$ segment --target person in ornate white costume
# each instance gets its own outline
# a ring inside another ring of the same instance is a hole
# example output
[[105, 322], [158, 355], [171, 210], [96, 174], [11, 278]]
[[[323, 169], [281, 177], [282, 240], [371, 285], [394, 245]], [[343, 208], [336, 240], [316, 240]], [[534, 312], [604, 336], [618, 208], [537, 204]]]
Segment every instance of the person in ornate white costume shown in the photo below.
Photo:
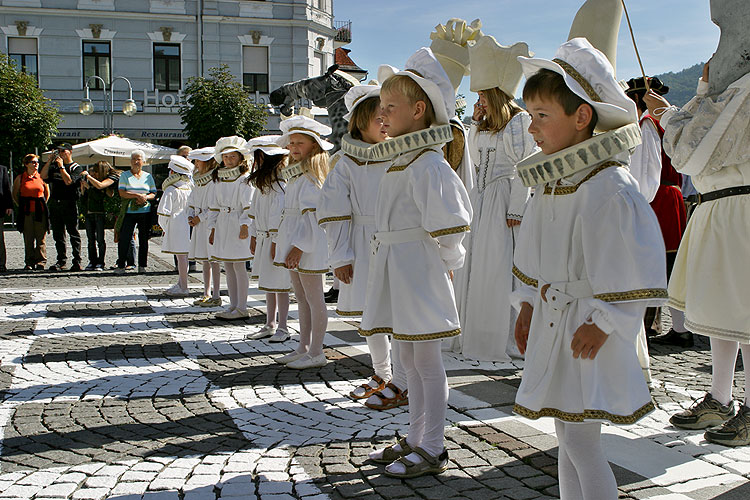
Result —
[[447, 377], [442, 362], [441, 339], [461, 334], [451, 281], [452, 271], [462, 265], [465, 251], [461, 243], [471, 221], [471, 204], [463, 183], [444, 158], [440, 146], [453, 138], [449, 121], [455, 101], [453, 89], [447, 76], [429, 48], [422, 48], [409, 58], [402, 72], [390, 66], [381, 66], [377, 78], [384, 83], [381, 92], [382, 115], [388, 134], [394, 138], [369, 147], [372, 158], [393, 159], [381, 181], [376, 202], [376, 224], [364, 313], [359, 332], [364, 336], [390, 334], [399, 345], [401, 361], [407, 375], [409, 402], [409, 435], [392, 446], [372, 452], [370, 458], [379, 463], [387, 463], [385, 474], [403, 478], [443, 472], [447, 467], [448, 452], [444, 447], [444, 429], [448, 395]]
[[[658, 116], [665, 130], [664, 147], [677, 171], [689, 175], [698, 192], [698, 205], [689, 221], [678, 252], [669, 285], [669, 305], [685, 312], [685, 326], [693, 332], [711, 337], [712, 381], [710, 393], [688, 410], [672, 416], [670, 422], [677, 427], [691, 429], [708, 429], [704, 435], [707, 441], [732, 446], [750, 444], [750, 325], [750, 268], [747, 263], [750, 252], [750, 86], [750, 62], [744, 54], [748, 41], [747, 25], [750, 21], [750, 3], [736, 0], [712, 0], [711, 18], [722, 30], [718, 50], [705, 66], [695, 97], [680, 110], [655, 93], [646, 94], [645, 100], [650, 110]], [[745, 400], [736, 411], [732, 396], [733, 380], [738, 350], [742, 351], [745, 374]]]
[[190, 246], [190, 229], [187, 210], [188, 202], [193, 186], [192, 180], [193, 164], [187, 159], [181, 156], [172, 155], [168, 166], [170, 174], [162, 185], [163, 192], [157, 210], [159, 224], [164, 232], [161, 248], [162, 252], [175, 255], [177, 261], [178, 277], [178, 282], [167, 290], [166, 294], [172, 296], [186, 296], [190, 293], [187, 286], [188, 274], [188, 254]]
[[[631, 150], [641, 141], [635, 105], [623, 92], [605, 55], [583, 38], [575, 38], [560, 46], [553, 60], [519, 57], [526, 79], [523, 96], [532, 120], [529, 131], [542, 151], [517, 164], [517, 172], [526, 185], [538, 185], [523, 218], [514, 258], [514, 273], [523, 284], [512, 294], [513, 305], [520, 310], [515, 330], [519, 350], [527, 356], [513, 411], [526, 418], [554, 417], [559, 446], [558, 474], [562, 499], [616, 500], [617, 485], [601, 446], [601, 420], [628, 425], [655, 409], [637, 359], [635, 343], [646, 307], [662, 303], [666, 297], [665, 251], [657, 219], [626, 168]], [[592, 137], [595, 126], [601, 133]]]
[[[287, 165], [288, 150], [279, 147], [276, 143], [280, 136], [272, 135], [251, 139], [247, 144], [254, 158], [254, 167], [248, 180], [255, 188], [250, 213], [252, 223], [250, 249], [254, 256], [251, 278], [258, 280], [258, 289], [266, 293], [266, 324], [258, 331], [246, 337], [253, 340], [271, 337], [268, 342], [283, 342], [289, 338], [287, 323], [291, 285], [289, 271], [273, 265], [274, 255], [272, 251], [281, 220], [284, 204], [285, 183], [281, 178], [281, 169]], [[278, 328], [276, 318], [278, 308]]]
[[209, 208], [208, 204], [210, 190], [214, 185], [212, 181], [212, 172], [218, 165], [214, 159], [214, 146], [191, 150], [187, 157], [195, 162], [194, 185], [188, 200], [188, 221], [192, 229], [190, 240], [189, 261], [201, 261], [204, 287], [202, 296], [193, 302], [194, 306], [209, 307], [221, 306], [222, 302], [220, 295], [220, 263], [209, 260], [208, 240], [209, 232], [207, 220]]
[[[391, 161], [369, 161], [366, 153], [370, 145], [383, 142], [387, 137], [380, 113], [379, 85], [359, 85], [351, 88], [344, 97], [349, 112], [344, 117], [349, 123], [349, 131], [342, 139], [342, 149], [331, 158], [331, 170], [322, 188], [320, 205], [317, 212], [319, 225], [325, 229], [329, 247], [329, 264], [340, 283], [337, 312], [341, 316], [363, 316], [371, 252], [370, 243], [375, 232], [375, 208], [378, 186]], [[374, 373], [370, 380], [350, 392], [352, 399], [366, 399], [365, 405], [374, 409], [387, 409], [408, 404], [406, 375], [401, 367], [397, 349], [391, 357], [391, 341], [387, 335], [366, 336]]]
[[514, 278], [512, 272], [514, 240], [531, 192], [515, 174], [515, 164], [538, 150], [528, 130], [531, 119], [513, 100], [522, 76], [521, 67], [515, 56], [529, 55], [528, 46], [522, 42], [507, 47], [500, 45], [492, 36], [483, 36], [468, 50], [471, 57], [471, 90], [478, 93], [480, 99], [475, 107], [469, 139], [470, 156], [474, 166], [475, 184], [470, 193], [473, 210], [471, 233], [465, 242], [467, 252], [464, 266], [456, 274], [456, 293], [462, 333], [454, 343], [454, 350], [462, 353], [465, 358], [486, 361], [510, 361], [509, 352], [515, 352], [515, 343], [510, 334], [514, 324], [510, 299]]
[[214, 261], [223, 262], [230, 301], [229, 308], [216, 314], [219, 319], [232, 320], [248, 318], [247, 301], [249, 286], [246, 262], [251, 260], [249, 233], [249, 211], [254, 188], [247, 182], [249, 168], [246, 157], [246, 140], [237, 136], [219, 138], [215, 147], [214, 159], [223, 165], [212, 172], [213, 185], [210, 190], [209, 209], [207, 221], [209, 229], [209, 258]]
[[318, 226], [316, 212], [320, 197], [320, 189], [328, 173], [329, 156], [327, 152], [334, 145], [322, 138], [332, 132], [331, 128], [301, 114], [282, 121], [280, 127], [283, 134], [278, 141], [279, 146], [288, 148], [290, 165], [283, 169], [281, 175], [286, 182], [283, 214], [274, 246], [274, 265], [288, 269], [298, 306], [300, 325], [300, 341], [296, 350], [274, 360], [293, 369], [315, 368], [324, 366], [328, 363], [322, 348], [328, 320], [323, 293], [323, 280], [328, 268], [328, 252], [325, 232]]

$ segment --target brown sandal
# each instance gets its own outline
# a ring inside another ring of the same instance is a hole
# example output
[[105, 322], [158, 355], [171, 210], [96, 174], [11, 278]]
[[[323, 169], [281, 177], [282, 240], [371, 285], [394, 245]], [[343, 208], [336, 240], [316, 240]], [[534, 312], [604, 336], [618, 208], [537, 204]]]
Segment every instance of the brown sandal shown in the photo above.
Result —
[[405, 454], [396, 460], [404, 466], [404, 473], [390, 472], [387, 467], [384, 472], [387, 476], [404, 479], [413, 478], [428, 475], [436, 475], [441, 473], [448, 469], [448, 453], [446, 449], [437, 457], [432, 456], [420, 447], [416, 447], [412, 450], [423, 459], [418, 463], [411, 462]]
[[384, 449], [382, 457], [377, 459], [373, 458], [369, 459], [373, 462], [380, 464], [389, 464], [409, 454], [414, 450], [407, 444], [406, 437], [402, 437], [395, 443], [401, 447], [401, 451], [397, 451], [394, 449], [396, 445], [389, 446]]
[[401, 391], [393, 384], [389, 382], [385, 387], [390, 389], [395, 395], [394, 397], [390, 398], [386, 397], [381, 391], [375, 392], [371, 395], [375, 396], [380, 400], [380, 404], [376, 404], [365, 402], [366, 407], [377, 410], [385, 410], [394, 408], [408, 404], [408, 390]]
[[[359, 386], [350, 392], [349, 395], [351, 398], [356, 400], [369, 398], [372, 394], [381, 391], [386, 387], [386, 383], [383, 379], [376, 375], [373, 375], [371, 380], [376, 382], [379, 385], [376, 387], [372, 387], [369, 382], [364, 383]], [[354, 392], [359, 388], [364, 388], [365, 390], [364, 395], [358, 395]]]

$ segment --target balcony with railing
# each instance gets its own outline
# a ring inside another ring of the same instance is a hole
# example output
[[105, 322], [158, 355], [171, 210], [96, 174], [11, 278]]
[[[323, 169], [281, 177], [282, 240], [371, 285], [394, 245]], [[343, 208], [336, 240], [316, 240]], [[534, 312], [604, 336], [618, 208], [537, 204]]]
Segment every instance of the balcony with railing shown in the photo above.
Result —
[[352, 42], [351, 31], [351, 21], [334, 21], [334, 29], [336, 30], [336, 34], [334, 40], [342, 45]]

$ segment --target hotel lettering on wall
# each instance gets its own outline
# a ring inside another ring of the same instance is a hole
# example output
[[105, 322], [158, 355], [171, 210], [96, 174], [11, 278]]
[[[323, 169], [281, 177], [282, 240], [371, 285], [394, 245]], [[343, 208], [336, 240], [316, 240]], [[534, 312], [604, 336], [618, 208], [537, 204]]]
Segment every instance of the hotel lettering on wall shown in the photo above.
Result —
[[[143, 91], [143, 102], [142, 106], [144, 112], [178, 113], [180, 108], [183, 104], [184, 94], [182, 90], [178, 90], [176, 93], [172, 92], [161, 92], [157, 89], [152, 91], [145, 89]], [[270, 102], [269, 94], [261, 94], [257, 91], [249, 94], [250, 101], [262, 106], [267, 106]], [[300, 101], [299, 105], [307, 107], [312, 107], [312, 102], [306, 99]]]

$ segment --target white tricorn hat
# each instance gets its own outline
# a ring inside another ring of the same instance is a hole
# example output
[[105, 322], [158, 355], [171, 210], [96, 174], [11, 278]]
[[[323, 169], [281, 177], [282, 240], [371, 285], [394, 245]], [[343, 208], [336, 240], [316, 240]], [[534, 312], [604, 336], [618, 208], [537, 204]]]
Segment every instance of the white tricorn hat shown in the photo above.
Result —
[[288, 150], [281, 147], [276, 143], [281, 136], [279, 135], [266, 135], [254, 138], [247, 142], [248, 154], [253, 154], [255, 150], [260, 150], [267, 155], [289, 154]]
[[498, 87], [509, 96], [514, 97], [524, 73], [518, 60], [518, 56], [528, 57], [533, 56], [525, 42], [518, 42], [510, 46], [504, 46], [498, 43], [494, 37], [486, 35], [480, 38], [473, 46], [469, 47], [469, 53], [471, 61], [470, 91], [475, 92]]
[[614, 69], [605, 55], [594, 47], [584, 38], [573, 38], [559, 47], [553, 60], [534, 58], [518, 57], [524, 73], [527, 79], [542, 69], [547, 69], [562, 75], [568, 88], [592, 106], [596, 111], [598, 118], [596, 129], [600, 131], [607, 131], [638, 121], [638, 116], [634, 101], [628, 98], [615, 78]]
[[198, 149], [192, 149], [188, 155], [188, 159], [195, 160], [205, 161], [209, 161], [213, 157], [216, 149], [212, 146], [210, 147], [206, 147]]
[[580, 37], [586, 38], [592, 46], [599, 50], [607, 57], [613, 68], [616, 68], [616, 56], [618, 36], [623, 10], [622, 0], [586, 0], [577, 13], [574, 19], [569, 33], [568, 40]]
[[455, 92], [456, 92], [464, 76], [469, 75], [470, 71], [470, 59], [468, 49], [468, 42], [481, 36], [481, 21], [477, 18], [469, 26], [464, 19], [452, 18], [444, 24], [440, 24], [435, 27], [435, 31], [430, 34], [432, 41], [430, 47], [434, 55], [443, 68], [450, 80]]
[[191, 176], [193, 171], [194, 167], [193, 163], [188, 160], [188, 159], [178, 155], [171, 155], [170, 160], [168, 166], [169, 170], [173, 171], [177, 173]]
[[244, 138], [237, 136], [232, 136], [228, 137], [223, 137], [218, 140], [215, 146], [214, 158], [218, 163], [222, 163], [222, 154], [233, 152], [238, 152], [244, 156], [247, 152], [246, 142]]
[[332, 128], [306, 116], [293, 116], [279, 123], [282, 134], [276, 143], [282, 147], [286, 147], [289, 143], [290, 136], [295, 133], [307, 135], [315, 139], [321, 148], [327, 151], [335, 146], [321, 137], [331, 135]]
[[387, 78], [397, 75], [407, 76], [413, 80], [424, 90], [431, 102], [435, 112], [437, 125], [448, 124], [450, 119], [455, 115], [455, 92], [448, 76], [430, 49], [422, 47], [406, 61], [404, 71], [389, 65], [381, 65], [378, 70], [378, 80], [383, 83]]
[[349, 89], [349, 90], [344, 97], [345, 104], [348, 111], [343, 117], [346, 121], [350, 121], [357, 106], [368, 98], [373, 97], [379, 97], [381, 87], [378, 85], [358, 85]]

